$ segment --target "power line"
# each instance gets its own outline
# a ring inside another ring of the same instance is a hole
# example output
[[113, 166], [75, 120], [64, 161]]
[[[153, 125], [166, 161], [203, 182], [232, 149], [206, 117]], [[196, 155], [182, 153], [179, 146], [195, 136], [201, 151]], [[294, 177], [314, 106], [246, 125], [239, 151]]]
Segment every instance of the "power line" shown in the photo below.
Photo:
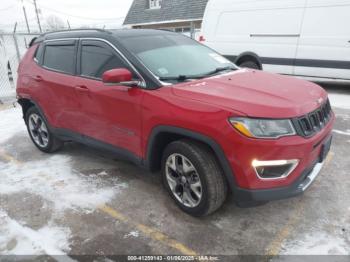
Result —
[[[40, 8], [44, 9], [61, 14], [72, 17], [80, 19], [91, 20], [102, 21], [111, 20], [115, 20], [125, 18], [123, 17], [105, 18], [94, 18], [81, 16], [69, 14], [70, 13], [63, 12], [44, 5], [40, 4]], [[29, 0], [25, 0], [28, 2], [32, 4], [35, 4], [31, 1]]]
[[5, 11], [10, 9], [16, 6], [17, 5], [13, 5], [0, 9], [0, 11]]
[[[11, 23], [2, 24], [4, 23], [0, 24], [0, 27], [7, 26], [12, 26], [17, 22], [15, 21]], [[23, 24], [21, 23], [25, 24], [25, 20], [21, 20], [17, 21], [18, 23], [19, 24]], [[32, 18], [27, 20], [29, 21], [27, 22], [32, 22], [36, 20], [36, 18]]]

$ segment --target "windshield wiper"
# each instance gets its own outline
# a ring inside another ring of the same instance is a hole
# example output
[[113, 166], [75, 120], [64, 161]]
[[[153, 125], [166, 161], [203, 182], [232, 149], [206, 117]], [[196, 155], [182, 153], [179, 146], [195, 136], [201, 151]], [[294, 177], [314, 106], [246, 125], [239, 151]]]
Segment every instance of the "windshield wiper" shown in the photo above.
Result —
[[234, 70], [238, 69], [232, 66], [227, 66], [225, 67], [219, 67], [212, 71], [202, 75], [204, 76], [208, 76], [213, 75], [220, 72], [230, 70]]
[[183, 75], [164, 77], [160, 77], [159, 80], [164, 81], [170, 80], [183, 81], [191, 79], [200, 79], [205, 77], [210, 76], [223, 71], [232, 70], [236, 70], [236, 68], [232, 66], [228, 66], [226, 67], [222, 67], [216, 68], [216, 69], [206, 73], [198, 75]]
[[164, 81], [171, 80], [184, 81], [190, 79], [198, 79], [202, 78], [202, 76], [196, 75], [180, 75], [176, 76], [162, 77], [160, 77], [159, 80]]

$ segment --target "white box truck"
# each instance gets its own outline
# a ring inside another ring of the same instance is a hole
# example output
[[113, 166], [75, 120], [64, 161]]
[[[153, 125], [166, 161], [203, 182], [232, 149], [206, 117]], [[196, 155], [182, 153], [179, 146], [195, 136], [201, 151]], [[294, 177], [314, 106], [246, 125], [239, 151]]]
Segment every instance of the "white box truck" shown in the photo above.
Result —
[[299, 76], [310, 80], [323, 82], [332, 81], [350, 82], [350, 0], [209, 0], [204, 15], [201, 40], [205, 44], [221, 53], [239, 66], [261, 69], [276, 73]]

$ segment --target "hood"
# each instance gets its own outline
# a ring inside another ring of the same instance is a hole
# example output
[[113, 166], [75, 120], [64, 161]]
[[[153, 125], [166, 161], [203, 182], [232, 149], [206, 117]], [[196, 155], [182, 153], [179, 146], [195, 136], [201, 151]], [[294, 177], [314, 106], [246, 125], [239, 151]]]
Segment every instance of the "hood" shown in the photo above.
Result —
[[321, 102], [327, 100], [327, 93], [322, 88], [315, 84], [296, 78], [247, 69], [242, 69], [229, 73], [195, 81], [178, 84], [173, 86], [173, 93], [177, 96], [210, 104], [241, 112], [251, 117], [280, 118], [288, 118], [300, 116], [310, 112], [319, 107]]

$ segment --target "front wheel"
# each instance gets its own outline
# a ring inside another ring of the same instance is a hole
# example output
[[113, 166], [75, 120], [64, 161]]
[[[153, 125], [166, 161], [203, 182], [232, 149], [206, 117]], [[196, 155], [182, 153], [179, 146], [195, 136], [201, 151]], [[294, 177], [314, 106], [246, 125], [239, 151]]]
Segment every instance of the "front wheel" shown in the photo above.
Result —
[[25, 117], [27, 128], [31, 139], [37, 148], [44, 152], [49, 153], [54, 152], [58, 150], [63, 146], [63, 142], [54, 136], [54, 135], [50, 130], [44, 118], [40, 113], [38, 109], [34, 107], [28, 109]]
[[222, 173], [221, 169], [217, 162], [214, 155], [206, 146], [196, 142], [188, 140], [182, 140], [173, 142], [167, 146], [164, 152], [162, 160], [162, 173], [164, 185], [178, 206], [187, 213], [194, 216], [205, 216], [217, 210], [222, 205], [226, 198], [227, 192], [227, 185]]

